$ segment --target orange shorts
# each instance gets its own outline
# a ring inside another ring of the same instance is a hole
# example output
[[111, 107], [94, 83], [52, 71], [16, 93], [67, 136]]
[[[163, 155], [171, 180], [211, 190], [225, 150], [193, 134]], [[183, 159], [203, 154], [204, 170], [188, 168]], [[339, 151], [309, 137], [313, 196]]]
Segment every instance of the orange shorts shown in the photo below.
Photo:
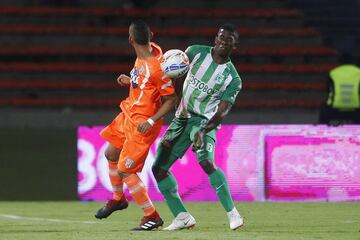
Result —
[[137, 130], [138, 124], [142, 121], [146, 121], [146, 119], [140, 120], [135, 124], [135, 123], [125, 116], [125, 115], [122, 111], [112, 122], [111, 124], [106, 127], [100, 132], [100, 136], [103, 138], [116, 148], [121, 149], [121, 151], [118, 163], [118, 170], [122, 172], [131, 173], [135, 173], [141, 171], [143, 167], [149, 151], [151, 145], [156, 139], [159, 134], [163, 120], [160, 120], [155, 123], [153, 127], [149, 129], [147, 133], [143, 134]]

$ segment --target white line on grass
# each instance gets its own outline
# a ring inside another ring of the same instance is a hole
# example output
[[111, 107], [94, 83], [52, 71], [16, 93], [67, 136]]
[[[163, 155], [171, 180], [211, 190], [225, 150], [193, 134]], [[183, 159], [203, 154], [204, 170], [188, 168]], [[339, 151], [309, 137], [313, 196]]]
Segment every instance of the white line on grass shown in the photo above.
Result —
[[21, 220], [40, 221], [48, 222], [61, 223], [78, 223], [89, 224], [93, 224], [97, 222], [92, 221], [83, 221], [73, 220], [55, 219], [48, 218], [32, 217], [27, 217], [15, 215], [5, 214], [0, 214], [0, 218], [12, 220], [18, 221], [16, 220]]

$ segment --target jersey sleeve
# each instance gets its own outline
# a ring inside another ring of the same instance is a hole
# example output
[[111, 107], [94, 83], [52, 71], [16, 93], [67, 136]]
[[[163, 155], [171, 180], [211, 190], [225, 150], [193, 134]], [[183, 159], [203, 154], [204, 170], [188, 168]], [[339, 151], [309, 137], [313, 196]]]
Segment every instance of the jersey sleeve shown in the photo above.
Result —
[[232, 80], [223, 93], [220, 99], [220, 100], [229, 102], [232, 104], [234, 104], [236, 97], [240, 90], [241, 90], [242, 84], [241, 80], [239, 76], [238, 76]]
[[160, 69], [159, 71], [155, 72], [153, 76], [154, 81], [153, 81], [161, 96], [164, 96], [173, 94], [175, 92], [175, 88], [174, 87], [171, 79], [164, 74], [163, 73]]
[[190, 62], [193, 60], [194, 56], [193, 46], [190, 46], [186, 48], [185, 53], [188, 57]]
[[191, 63], [197, 53], [199, 53], [199, 49], [202, 47], [198, 45], [191, 45], [193, 46], [189, 46], [185, 51], [185, 53], [188, 57], [190, 62]]

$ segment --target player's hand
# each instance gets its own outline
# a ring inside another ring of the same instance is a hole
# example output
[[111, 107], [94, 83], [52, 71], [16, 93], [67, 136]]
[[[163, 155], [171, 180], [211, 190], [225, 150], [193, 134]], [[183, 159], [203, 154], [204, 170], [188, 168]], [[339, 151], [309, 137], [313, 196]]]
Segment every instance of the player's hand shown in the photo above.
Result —
[[150, 123], [146, 121], [144, 122], [143, 122], [139, 124], [137, 129], [139, 132], [144, 134], [145, 133], [152, 127]]
[[202, 148], [204, 142], [203, 137], [204, 139], [205, 132], [203, 130], [199, 130], [198, 133], [197, 131], [194, 137], [193, 146], [193, 150], [198, 150]]
[[128, 86], [130, 83], [130, 77], [124, 74], [121, 74], [117, 79], [118, 84], [122, 86]]

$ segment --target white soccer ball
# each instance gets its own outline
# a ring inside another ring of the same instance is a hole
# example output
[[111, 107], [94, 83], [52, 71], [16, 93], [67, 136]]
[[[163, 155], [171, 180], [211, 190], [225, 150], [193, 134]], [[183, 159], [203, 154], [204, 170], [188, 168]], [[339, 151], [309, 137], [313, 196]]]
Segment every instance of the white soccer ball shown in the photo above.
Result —
[[189, 59], [187, 55], [182, 51], [178, 49], [171, 49], [164, 53], [163, 58], [161, 62], [161, 68], [165, 75], [171, 78], [175, 79], [181, 77], [186, 74], [189, 68]]

